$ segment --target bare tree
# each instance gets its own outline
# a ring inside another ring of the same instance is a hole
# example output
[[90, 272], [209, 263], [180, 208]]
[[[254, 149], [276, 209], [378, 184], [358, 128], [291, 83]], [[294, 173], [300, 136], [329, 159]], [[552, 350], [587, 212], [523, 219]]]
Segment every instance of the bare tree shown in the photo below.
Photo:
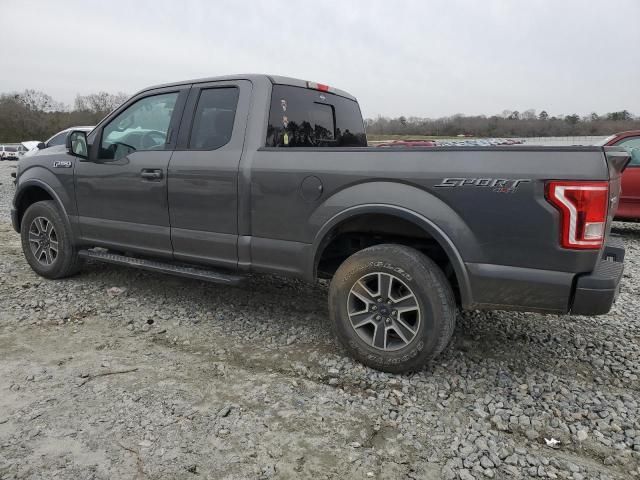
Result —
[[86, 111], [94, 113], [107, 114], [120, 105], [128, 98], [127, 94], [120, 92], [116, 94], [112, 94], [103, 91], [96, 93], [90, 94], [83, 96], [77, 94], [74, 105], [76, 111]]
[[51, 96], [43, 92], [31, 89], [27, 89], [21, 93], [15, 95], [16, 100], [26, 107], [28, 109], [32, 111], [47, 112], [63, 111], [65, 109], [63, 104], [54, 100]]
[[607, 119], [617, 121], [625, 121], [629, 120], [633, 117], [632, 116], [627, 110], [623, 110], [623, 111], [616, 112], [612, 112], [607, 114]]

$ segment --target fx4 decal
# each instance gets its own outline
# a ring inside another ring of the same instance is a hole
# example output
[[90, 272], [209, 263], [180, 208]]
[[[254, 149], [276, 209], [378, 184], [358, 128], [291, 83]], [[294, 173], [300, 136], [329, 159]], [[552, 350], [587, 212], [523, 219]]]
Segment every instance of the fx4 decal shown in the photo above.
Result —
[[54, 161], [53, 166], [53, 168], [71, 168], [72, 166], [72, 162], [68, 160], [64, 160], [66, 161]]
[[478, 178], [444, 178], [440, 184], [436, 184], [435, 187], [463, 187], [468, 186], [488, 188], [497, 193], [511, 193], [515, 192], [519, 185], [523, 183], [530, 183], [531, 179], [522, 179]]

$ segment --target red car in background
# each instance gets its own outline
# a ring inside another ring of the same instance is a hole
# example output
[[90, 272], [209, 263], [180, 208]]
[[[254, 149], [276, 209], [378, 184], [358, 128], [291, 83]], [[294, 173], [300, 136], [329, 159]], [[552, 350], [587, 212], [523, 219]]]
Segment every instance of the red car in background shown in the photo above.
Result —
[[376, 146], [380, 147], [431, 147], [436, 146], [436, 142], [429, 140], [416, 140], [410, 139], [408, 140], [394, 140], [389, 142], [381, 143]]
[[614, 134], [600, 143], [600, 145], [607, 146], [621, 146], [627, 148], [632, 155], [630, 162], [622, 175], [621, 194], [617, 212], [615, 216], [616, 220], [636, 221], [640, 220], [640, 130], [633, 130]]

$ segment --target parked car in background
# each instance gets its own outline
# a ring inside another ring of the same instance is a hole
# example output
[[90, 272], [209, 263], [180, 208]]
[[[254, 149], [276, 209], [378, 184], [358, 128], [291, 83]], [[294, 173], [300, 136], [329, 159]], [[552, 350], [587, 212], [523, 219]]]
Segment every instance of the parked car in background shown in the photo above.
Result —
[[385, 148], [392, 147], [406, 147], [410, 148], [423, 147], [457, 147], [469, 146], [476, 147], [481, 146], [518, 145], [523, 144], [525, 140], [519, 139], [496, 139], [492, 138], [480, 139], [471, 139], [468, 138], [460, 140], [456, 139], [438, 140], [411, 139], [401, 140], [390, 140], [375, 144], [376, 147], [381, 147]]
[[36, 149], [38, 144], [43, 143], [39, 140], [32, 140], [30, 141], [22, 141], [21, 144], [26, 150], [26, 152], [25, 153], [30, 151]]
[[35, 154], [39, 151], [52, 147], [57, 146], [64, 146], [66, 143], [66, 139], [69, 133], [72, 131], [80, 130], [81, 131], [89, 132], [95, 127], [91, 126], [78, 126], [74, 127], [70, 127], [55, 134], [51, 137], [45, 142], [39, 142], [34, 149], [29, 150], [24, 156], [30, 156]]
[[620, 146], [625, 148], [631, 152], [631, 160], [622, 176], [621, 197], [615, 217], [616, 220], [636, 221], [640, 221], [640, 130], [635, 130], [616, 133], [599, 143], [603, 146]]
[[429, 140], [414, 140], [411, 139], [407, 140], [395, 140], [383, 143], [377, 144], [376, 147], [431, 147], [436, 146], [436, 142]]
[[18, 149], [18, 145], [12, 144], [10, 145], [0, 145], [0, 160], [18, 160], [20, 153]]

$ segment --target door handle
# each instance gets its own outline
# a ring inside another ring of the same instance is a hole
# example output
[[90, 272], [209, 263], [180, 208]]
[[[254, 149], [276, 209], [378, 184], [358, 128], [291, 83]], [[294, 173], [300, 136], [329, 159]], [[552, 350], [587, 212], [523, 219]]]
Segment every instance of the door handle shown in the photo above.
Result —
[[162, 179], [163, 175], [163, 171], [159, 169], [143, 169], [140, 174], [141, 177], [146, 180], [158, 180]]

